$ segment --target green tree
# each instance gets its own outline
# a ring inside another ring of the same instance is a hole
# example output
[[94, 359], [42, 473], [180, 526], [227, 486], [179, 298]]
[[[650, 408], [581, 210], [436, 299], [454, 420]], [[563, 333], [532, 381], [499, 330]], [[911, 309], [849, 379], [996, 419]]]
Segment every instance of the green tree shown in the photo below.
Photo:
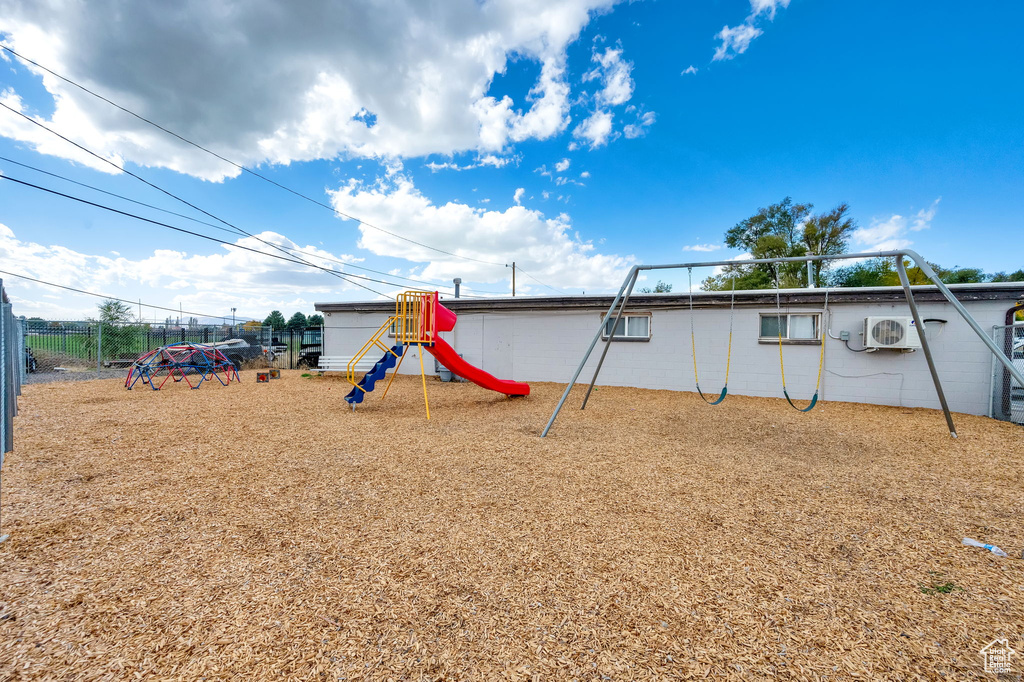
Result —
[[278, 310], [273, 310], [264, 321], [264, 326], [270, 326], [275, 332], [285, 328], [287, 323], [282, 313]]
[[891, 286], [900, 285], [893, 260], [889, 258], [876, 258], [837, 269], [831, 272], [827, 280], [829, 286], [838, 287], [858, 287]]
[[98, 305], [99, 315], [99, 321], [106, 323], [127, 323], [133, 321], [133, 316], [131, 310], [131, 306], [124, 302], [114, 299], [105, 299]]
[[947, 284], [962, 283], [978, 283], [988, 281], [988, 276], [981, 269], [970, 267], [960, 268], [955, 265], [952, 270], [948, 271], [944, 274], [937, 273], [942, 281]]
[[305, 315], [300, 312], [296, 312], [287, 322], [286, 328], [290, 330], [298, 330], [305, 329], [308, 323]]
[[653, 293], [669, 293], [672, 291], [673, 285], [659, 280], [653, 288], [645, 287], [638, 289], [638, 293], [648, 294]]
[[991, 276], [991, 282], [1017, 282], [1024, 281], [1024, 269], [1020, 269], [1012, 273], [1008, 274], [1004, 272], [998, 272]]
[[318, 314], [312, 314], [307, 319], [307, 325], [311, 327], [318, 327], [324, 324], [324, 317]]
[[[828, 279], [829, 286], [846, 287], [893, 286], [901, 285], [893, 258], [877, 258], [835, 270]], [[948, 284], [988, 282], [988, 276], [979, 268], [955, 266], [949, 269], [931, 262], [927, 263], [942, 282]], [[913, 285], [932, 283], [922, 270], [907, 259], [904, 263], [909, 283]]]
[[[802, 239], [809, 255], [823, 256], [844, 254], [847, 250], [849, 236], [856, 228], [856, 222], [848, 216], [849, 205], [844, 202], [827, 212], [811, 216], [804, 224]], [[814, 273], [816, 286], [822, 286], [827, 279], [828, 261], [818, 261]]]
[[[741, 221], [726, 232], [724, 241], [729, 247], [744, 249], [754, 259], [777, 258], [797, 258], [809, 255], [838, 255], [846, 252], [850, 233], [856, 228], [856, 222], [848, 216], [849, 206], [845, 202], [822, 214], [810, 214], [814, 204], [795, 204], [789, 196], [782, 201], [760, 209], [752, 216]], [[705, 290], [746, 289], [770, 288], [777, 285], [794, 289], [804, 286], [807, 279], [807, 262], [798, 262], [775, 264], [745, 264], [739, 262], [723, 269], [721, 274], [707, 278], [701, 285]], [[819, 262], [815, 267], [815, 281], [820, 285], [826, 281], [827, 262]]]
[[101, 355], [103, 359], [126, 359], [134, 357], [147, 349], [143, 348], [142, 335], [143, 327], [133, 324], [135, 321], [130, 304], [114, 299], [105, 299], [97, 305], [99, 313], [98, 323], [100, 335], [94, 340], [90, 340], [91, 352], [96, 351], [96, 345], [102, 343]]

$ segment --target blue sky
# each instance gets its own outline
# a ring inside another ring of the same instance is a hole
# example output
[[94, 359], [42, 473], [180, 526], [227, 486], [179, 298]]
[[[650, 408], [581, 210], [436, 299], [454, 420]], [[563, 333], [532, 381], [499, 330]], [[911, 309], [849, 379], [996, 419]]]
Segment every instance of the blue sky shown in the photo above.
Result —
[[[267, 242], [296, 249], [322, 266], [391, 282], [363, 282], [385, 296], [404, 288], [440, 288], [462, 276], [467, 295], [508, 295], [512, 260], [520, 267], [517, 295], [598, 293], [617, 288], [630, 264], [735, 258], [741, 253], [721, 246], [725, 229], [785, 195], [823, 210], [847, 201], [858, 224], [851, 250], [909, 246], [934, 262], [1000, 271], [1024, 266], [1013, 239], [1024, 223], [1024, 63], [1014, 35], [1024, 16], [1021, 3], [834, 3], [817, 0], [761, 0], [692, 2], [587, 0], [385, 1], [303, 3], [304, 14], [285, 3], [255, 3], [244, 16], [218, 0], [169, 11], [111, 3], [6, 3], [0, 18], [2, 44], [180, 134], [297, 191], [404, 239], [358, 224], [237, 170], [4, 53], [0, 68], [0, 101], [264, 241], [258, 241], [129, 204], [0, 159], [3, 174], [267, 252]], [[314, 301], [358, 300], [378, 296], [329, 274], [184, 235], [3, 181], [0, 187], [0, 270], [132, 300], [216, 315], [262, 318], [271, 310], [312, 312]], [[205, 221], [210, 219], [82, 153], [7, 109], [0, 109], [0, 156]], [[72, 318], [95, 313], [96, 300], [1, 274], [19, 314]], [[685, 287], [685, 272], [667, 274], [678, 290]], [[340, 265], [337, 260], [389, 274], [385, 276]], [[169, 313], [143, 308], [144, 317], [162, 319]]]

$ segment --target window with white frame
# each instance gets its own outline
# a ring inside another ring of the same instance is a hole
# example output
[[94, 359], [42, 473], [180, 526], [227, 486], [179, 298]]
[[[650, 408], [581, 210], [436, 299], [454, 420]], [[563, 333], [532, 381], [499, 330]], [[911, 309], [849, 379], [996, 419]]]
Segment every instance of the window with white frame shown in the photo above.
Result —
[[[415, 316], [409, 314], [406, 318], [406, 333], [415, 335], [419, 332], [414, 328], [415, 320]], [[400, 320], [396, 317], [392, 322], [389, 329], [388, 336], [392, 338], [396, 338], [399, 332]]]
[[[651, 337], [651, 313], [636, 313], [634, 314], [623, 314], [619, 320], [612, 335], [612, 341], [649, 341]], [[615, 322], [615, 317], [611, 316], [605, 320], [602, 338], [607, 339], [612, 331], [612, 326]]]
[[759, 341], [778, 341], [780, 337], [785, 342], [820, 342], [820, 333], [821, 313], [760, 313]]

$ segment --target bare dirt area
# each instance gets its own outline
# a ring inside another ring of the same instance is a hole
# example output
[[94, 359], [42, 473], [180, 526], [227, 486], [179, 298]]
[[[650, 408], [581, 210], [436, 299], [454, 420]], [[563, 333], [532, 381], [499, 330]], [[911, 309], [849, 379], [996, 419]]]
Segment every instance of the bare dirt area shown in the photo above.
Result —
[[[530, 398], [510, 399], [469, 384], [428, 382], [432, 420], [425, 421], [419, 377], [400, 377], [384, 402], [377, 391], [353, 414], [341, 399], [349, 386], [339, 378], [303, 378], [297, 371], [264, 385], [249, 371], [241, 384], [125, 390], [118, 380], [25, 386], [16, 423], [16, 448], [4, 465], [3, 531], [12, 535], [0, 548], [0, 679], [466, 680], [517, 679], [984, 679], [980, 649], [997, 637], [1024, 652], [1024, 450], [1021, 427], [958, 414], [959, 440], [950, 439], [938, 411], [827, 403], [805, 416], [778, 400], [730, 396], [720, 407], [707, 407], [695, 394], [601, 387], [582, 413], [576, 393], [547, 439], [538, 437], [562, 390], [558, 384], [533, 384]], [[1011, 558], [960, 545], [964, 536], [1000, 545]]]

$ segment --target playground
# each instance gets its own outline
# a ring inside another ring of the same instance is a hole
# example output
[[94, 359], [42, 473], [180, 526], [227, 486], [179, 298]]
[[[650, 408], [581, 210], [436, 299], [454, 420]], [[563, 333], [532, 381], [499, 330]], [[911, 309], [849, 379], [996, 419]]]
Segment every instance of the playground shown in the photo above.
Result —
[[[599, 386], [581, 412], [582, 384], [546, 439], [539, 436], [565, 384], [531, 383], [529, 398], [513, 398], [469, 384], [427, 380], [432, 418], [425, 419], [421, 376], [398, 376], [384, 401], [372, 392], [354, 412], [343, 398], [354, 387], [341, 376], [304, 377], [297, 370], [262, 385], [250, 370], [228, 386], [208, 381], [201, 390], [125, 390], [123, 379], [25, 386], [16, 423], [17, 452], [4, 463], [3, 530], [12, 536], [0, 549], [0, 678], [5, 679], [500, 679], [818, 679], [962, 679], [982, 676], [979, 650], [997, 637], [1019, 642], [1024, 619], [1021, 503], [1024, 458], [1017, 425], [957, 414], [958, 440], [949, 437], [940, 411], [825, 402], [803, 415], [780, 400], [731, 395], [720, 407], [707, 407], [696, 394]], [[1009, 559], [959, 544], [963, 536], [1002, 546]]]

